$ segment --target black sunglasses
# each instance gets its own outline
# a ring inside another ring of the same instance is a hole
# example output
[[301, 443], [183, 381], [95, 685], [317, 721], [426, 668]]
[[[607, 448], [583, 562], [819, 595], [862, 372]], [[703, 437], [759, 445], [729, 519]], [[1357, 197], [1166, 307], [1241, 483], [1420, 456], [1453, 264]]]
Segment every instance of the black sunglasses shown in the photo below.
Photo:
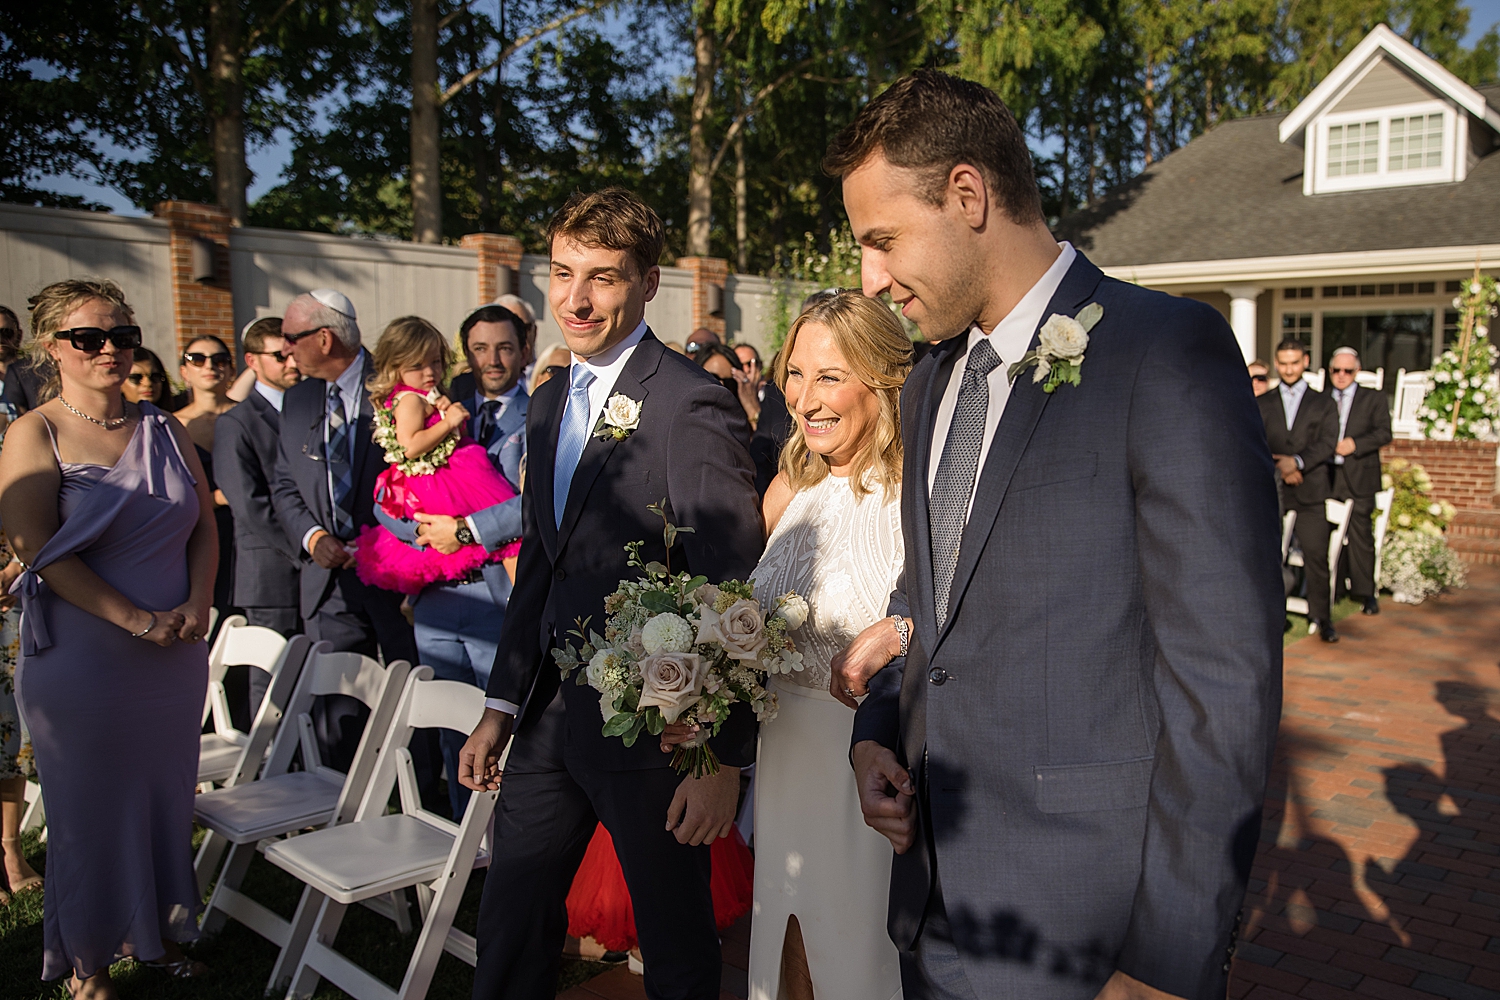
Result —
[[147, 381], [156, 384], [166, 384], [167, 378], [164, 374], [158, 373], [143, 373], [135, 372], [127, 375], [127, 380], [134, 385], [139, 385]]
[[282, 332], [281, 336], [287, 346], [292, 346], [299, 340], [305, 337], [318, 333], [323, 330], [331, 328], [325, 326], [322, 326], [294, 333]]
[[1334, 373], [1349, 374], [1356, 374], [1359, 369], [1351, 368], [1329, 368], [1330, 372]]
[[182, 363], [202, 368], [205, 364], [210, 364], [214, 367], [228, 366], [232, 364], [232, 356], [226, 352], [218, 352], [211, 354], [200, 352], [187, 352], [182, 355]]
[[260, 356], [272, 357], [277, 363], [284, 363], [291, 359], [292, 355], [289, 353], [281, 351], [260, 351], [258, 352], [245, 352], [248, 354], [254, 354]]
[[1268, 382], [1269, 379], [1268, 375], [1262, 374], [1256, 374], [1251, 376], [1252, 381], [1257, 382]]
[[96, 327], [83, 327], [60, 331], [55, 335], [56, 339], [69, 341], [75, 349], [88, 353], [97, 353], [103, 350], [106, 339], [119, 351], [132, 350], [142, 345], [142, 332], [139, 326], [129, 326], [118, 326], [108, 330]]

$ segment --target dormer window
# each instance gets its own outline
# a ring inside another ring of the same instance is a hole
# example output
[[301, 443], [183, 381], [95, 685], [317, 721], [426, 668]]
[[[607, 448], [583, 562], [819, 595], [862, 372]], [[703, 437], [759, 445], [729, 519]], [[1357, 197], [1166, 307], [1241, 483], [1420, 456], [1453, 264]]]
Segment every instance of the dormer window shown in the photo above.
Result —
[[1439, 101], [1417, 105], [1326, 114], [1316, 124], [1317, 145], [1315, 155], [1313, 191], [1317, 193], [1416, 184], [1454, 182], [1454, 143], [1458, 117], [1450, 106]]

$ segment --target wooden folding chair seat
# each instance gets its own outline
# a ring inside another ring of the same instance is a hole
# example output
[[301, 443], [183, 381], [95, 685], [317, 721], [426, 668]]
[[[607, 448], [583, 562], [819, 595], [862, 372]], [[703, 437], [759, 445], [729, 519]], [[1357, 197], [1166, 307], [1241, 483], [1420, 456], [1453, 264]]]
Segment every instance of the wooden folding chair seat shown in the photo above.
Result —
[[[415, 729], [442, 728], [471, 732], [483, 714], [484, 692], [470, 685], [433, 679], [429, 666], [412, 671], [377, 766], [355, 821], [275, 843], [266, 849], [266, 859], [297, 877], [306, 885], [272, 980], [277, 987], [289, 977], [288, 997], [311, 997], [324, 977], [357, 1000], [419, 1000], [425, 995], [443, 950], [475, 965], [475, 938], [451, 927], [471, 871], [489, 864], [489, 853], [482, 848], [499, 792], [472, 793], [460, 824], [423, 810], [408, 745]], [[393, 989], [331, 947], [348, 906], [415, 886], [423, 925], [400, 987]], [[386, 814], [393, 787], [399, 789], [400, 813]]]

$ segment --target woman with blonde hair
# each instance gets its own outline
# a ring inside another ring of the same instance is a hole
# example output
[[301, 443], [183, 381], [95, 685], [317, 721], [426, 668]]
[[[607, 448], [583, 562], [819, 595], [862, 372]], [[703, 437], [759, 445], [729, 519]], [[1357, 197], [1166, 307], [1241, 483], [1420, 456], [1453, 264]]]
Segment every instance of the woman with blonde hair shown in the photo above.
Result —
[[806, 663], [800, 672], [774, 678], [780, 714], [761, 728], [755, 792], [755, 883], [750, 965], [750, 1000], [850, 997], [885, 1000], [900, 993], [898, 954], [884, 930], [891, 853], [887, 840], [864, 824], [847, 756], [854, 715], [829, 692], [831, 662], [860, 632], [881, 619], [904, 560], [899, 503], [902, 460], [899, 396], [912, 360], [912, 345], [888, 307], [854, 290], [822, 297], [795, 320], [772, 370], [794, 423], [763, 505], [769, 539], [754, 576], [757, 596], [764, 604], [791, 590], [806, 598], [811, 612], [794, 637]]
[[72, 280], [51, 284], [32, 299], [32, 354], [49, 376], [52, 398], [11, 425], [0, 456], [0, 518], [25, 570], [17, 586], [23, 602], [17, 692], [47, 803], [49, 831], [45, 897], [43, 979], [70, 973], [74, 997], [117, 997], [107, 969], [122, 954], [180, 979], [204, 974], [205, 966], [183, 956], [177, 943], [196, 939], [200, 899], [192, 866], [191, 839], [201, 716], [207, 680], [206, 634], [218, 547], [206, 477], [186, 429], [150, 402], [127, 403], [121, 392], [141, 338], [119, 288], [111, 282]]

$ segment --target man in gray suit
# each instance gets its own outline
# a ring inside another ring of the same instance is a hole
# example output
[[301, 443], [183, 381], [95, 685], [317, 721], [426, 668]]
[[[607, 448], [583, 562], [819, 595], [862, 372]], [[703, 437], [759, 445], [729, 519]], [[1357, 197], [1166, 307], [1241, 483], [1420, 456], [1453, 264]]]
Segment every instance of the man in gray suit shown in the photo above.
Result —
[[924, 69], [887, 89], [834, 141], [824, 165], [842, 179], [844, 203], [861, 248], [864, 293], [887, 293], [937, 346], [913, 370], [902, 393], [904, 570], [886, 620], [865, 630], [835, 666], [835, 695], [851, 700], [870, 689], [855, 718], [851, 752], [864, 817], [895, 846], [888, 929], [900, 952], [907, 999], [1115, 1000], [1169, 996], [1222, 1000], [1230, 950], [1259, 831], [1260, 811], [1279, 716], [1282, 606], [1271, 459], [1233, 334], [1213, 308], [1114, 280], [1048, 232], [1023, 134], [1000, 99], [982, 86]]

